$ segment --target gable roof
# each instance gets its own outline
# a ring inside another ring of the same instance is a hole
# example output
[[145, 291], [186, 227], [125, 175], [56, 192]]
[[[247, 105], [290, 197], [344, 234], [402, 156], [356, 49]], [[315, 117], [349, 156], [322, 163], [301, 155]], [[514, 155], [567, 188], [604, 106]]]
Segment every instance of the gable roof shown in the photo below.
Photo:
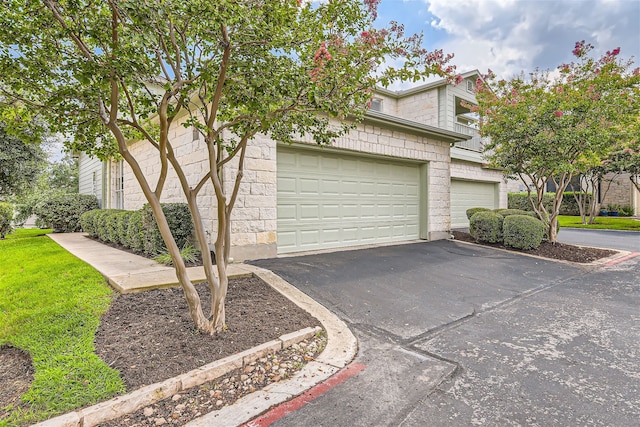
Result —
[[[374, 91], [383, 95], [395, 98], [401, 98], [425, 91], [434, 89], [435, 88], [452, 84], [446, 79], [439, 79], [439, 80], [408, 89], [396, 91], [389, 90], [381, 87], [377, 87]], [[478, 78], [482, 79], [482, 76], [479, 71], [476, 69], [461, 74], [462, 78], [465, 79], [476, 76]]]

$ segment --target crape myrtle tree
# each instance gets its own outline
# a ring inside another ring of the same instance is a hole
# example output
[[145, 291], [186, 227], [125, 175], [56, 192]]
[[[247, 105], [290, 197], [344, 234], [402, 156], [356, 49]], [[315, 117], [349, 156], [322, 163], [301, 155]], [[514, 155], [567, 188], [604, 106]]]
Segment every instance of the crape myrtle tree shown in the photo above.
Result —
[[[452, 56], [422, 48], [422, 35], [404, 36], [402, 26], [393, 22], [385, 29], [374, 28], [378, 0], [331, 0], [320, 3], [291, 0], [111, 0], [103, 1], [7, 0], [0, 19], [0, 90], [4, 98], [18, 102], [48, 120], [54, 130], [74, 135], [71, 148], [104, 158], [120, 155], [131, 168], [153, 212], [169, 252], [196, 327], [211, 334], [225, 329], [225, 302], [230, 244], [230, 219], [242, 177], [246, 146], [257, 133], [288, 143], [308, 135], [321, 146], [344, 134], [363, 118], [374, 87], [400, 80], [415, 80], [434, 74], [449, 78], [455, 70], [448, 63]], [[198, 203], [198, 194], [209, 182], [215, 190], [217, 225], [214, 246], [217, 272], [216, 278], [208, 250], [201, 251], [211, 295], [210, 316], [205, 316], [201, 300], [190, 279], [159, 203], [170, 168], [175, 171], [195, 225], [195, 236], [203, 249], [209, 246]], [[208, 168], [198, 177], [177, 159], [170, 131], [179, 121], [200, 131], [208, 150]], [[131, 140], [146, 144], [155, 152], [160, 174], [152, 180], [145, 175], [129, 147]], [[235, 163], [235, 182], [228, 191], [220, 180], [224, 169]]]
[[[619, 59], [620, 49], [615, 49], [598, 58], [590, 57], [593, 47], [583, 41], [576, 43], [573, 53], [576, 58], [573, 62], [559, 66], [556, 73], [537, 70], [526, 77], [521, 75], [508, 80], [497, 80], [493, 73], [477, 81], [476, 89], [481, 135], [490, 138], [485, 148], [488, 162], [502, 169], [509, 178], [519, 178], [526, 184], [533, 209], [547, 227], [549, 241], [557, 242], [557, 219], [564, 192], [572, 178], [597, 166], [615, 149], [637, 137], [633, 132], [637, 124], [640, 100], [639, 93], [640, 73], [638, 68], [632, 70], [633, 61]], [[543, 194], [549, 181], [555, 184], [556, 191], [553, 206], [549, 211], [544, 207]]]

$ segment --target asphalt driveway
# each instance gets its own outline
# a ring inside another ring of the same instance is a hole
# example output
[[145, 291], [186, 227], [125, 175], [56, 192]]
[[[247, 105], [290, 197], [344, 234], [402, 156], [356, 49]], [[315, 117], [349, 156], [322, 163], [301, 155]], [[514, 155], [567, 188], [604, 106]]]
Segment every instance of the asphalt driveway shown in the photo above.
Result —
[[600, 230], [592, 229], [562, 228], [558, 235], [558, 240], [562, 243], [577, 245], [598, 247], [605, 248], [610, 248], [635, 252], [640, 252], [640, 232], [635, 231]]
[[438, 241], [334, 253], [255, 261], [256, 265], [271, 269], [343, 318], [359, 338], [360, 350], [356, 360], [368, 366], [364, 371], [279, 422], [278, 426], [329, 426], [518, 425], [637, 425], [640, 413], [640, 274], [637, 258], [610, 268], [596, 270], [447, 241]]

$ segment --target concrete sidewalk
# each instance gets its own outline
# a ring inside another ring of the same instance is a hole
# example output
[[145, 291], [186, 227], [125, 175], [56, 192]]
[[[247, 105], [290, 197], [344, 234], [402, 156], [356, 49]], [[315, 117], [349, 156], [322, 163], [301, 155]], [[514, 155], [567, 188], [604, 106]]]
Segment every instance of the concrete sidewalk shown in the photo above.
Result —
[[[290, 378], [270, 385], [240, 399], [233, 404], [207, 414], [188, 423], [193, 427], [223, 426], [227, 427], [241, 425], [273, 407], [294, 398], [339, 372], [349, 364], [358, 351], [357, 340], [345, 323], [327, 309], [272, 272], [256, 266], [241, 264], [231, 264], [228, 268], [230, 278], [255, 275], [320, 321], [327, 334], [327, 345], [317, 359], [310, 362]], [[39, 427], [91, 427], [122, 416], [169, 397], [181, 391], [210, 381], [267, 354], [301, 341], [316, 333], [314, 328], [305, 328], [274, 340], [162, 382], [150, 385], [104, 402], [56, 417], [35, 425]], [[123, 293], [128, 293], [179, 285], [173, 268], [161, 265], [150, 259], [107, 246], [89, 238], [83, 233], [48, 234], [48, 236], [69, 252], [97, 269], [115, 289]], [[205, 280], [203, 267], [188, 268], [192, 282], [201, 282]]]

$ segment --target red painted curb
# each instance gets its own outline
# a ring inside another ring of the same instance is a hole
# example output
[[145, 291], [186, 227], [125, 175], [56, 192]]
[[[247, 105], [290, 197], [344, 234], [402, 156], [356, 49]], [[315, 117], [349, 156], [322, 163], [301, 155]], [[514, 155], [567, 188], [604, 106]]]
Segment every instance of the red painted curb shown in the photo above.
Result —
[[283, 418], [287, 415], [296, 411], [324, 394], [341, 383], [354, 376], [366, 368], [365, 364], [354, 362], [332, 376], [323, 382], [318, 384], [295, 398], [271, 409], [263, 414], [244, 424], [240, 427], [266, 427]]
[[640, 252], [634, 252], [624, 257], [614, 260], [611, 261], [605, 264], [605, 267], [607, 267], [615, 265], [625, 261], [636, 257], [640, 255]]

